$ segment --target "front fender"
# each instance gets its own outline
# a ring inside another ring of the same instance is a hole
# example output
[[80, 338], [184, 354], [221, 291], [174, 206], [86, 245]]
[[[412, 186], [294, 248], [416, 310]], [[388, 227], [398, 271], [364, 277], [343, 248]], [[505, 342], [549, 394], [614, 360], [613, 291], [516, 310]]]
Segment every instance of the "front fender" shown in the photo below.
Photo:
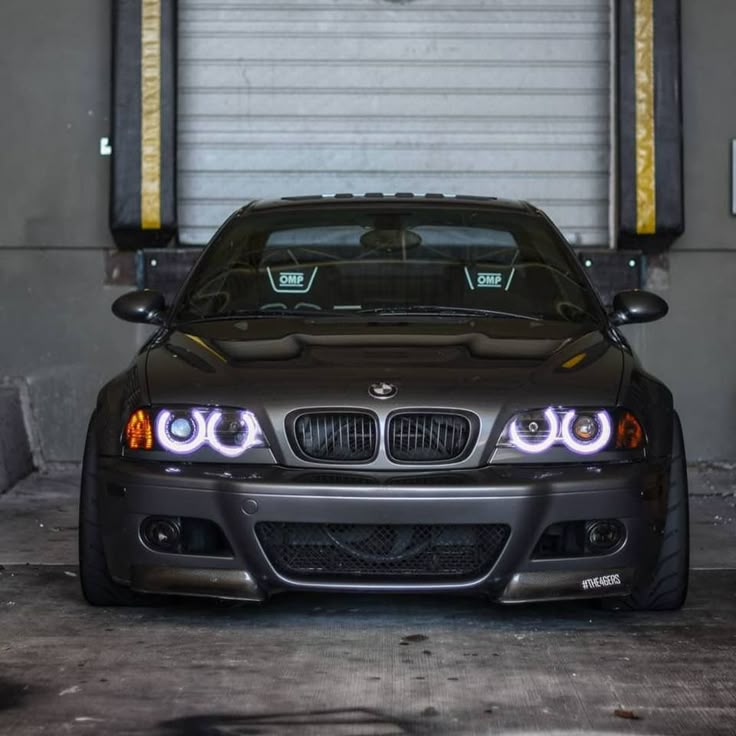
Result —
[[133, 410], [150, 403], [145, 378], [145, 353], [140, 353], [128, 368], [105, 384], [99, 392], [96, 405], [96, 436], [99, 455], [106, 456], [119, 456], [123, 453], [121, 441], [124, 426]]

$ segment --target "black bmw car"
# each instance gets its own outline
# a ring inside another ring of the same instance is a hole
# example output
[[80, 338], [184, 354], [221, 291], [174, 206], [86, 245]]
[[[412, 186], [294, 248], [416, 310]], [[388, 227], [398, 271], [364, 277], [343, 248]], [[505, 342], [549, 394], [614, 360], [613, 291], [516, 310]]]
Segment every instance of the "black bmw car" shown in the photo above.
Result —
[[617, 326], [662, 318], [668, 306], [654, 294], [635, 290], [617, 294], [611, 310], [605, 310], [571, 249], [547, 215], [529, 204], [482, 197], [398, 195], [294, 197], [249, 204], [230, 216], [205, 249], [172, 305], [155, 291], [132, 291], [112, 305], [117, 317], [158, 326], [127, 369], [102, 388], [90, 423], [85, 450], [80, 505], [80, 565], [83, 593], [92, 605], [134, 604], [150, 594], [182, 594], [257, 602], [286, 590], [475, 593], [503, 603], [610, 597], [633, 609], [677, 609], [686, 597], [688, 573], [688, 504], [683, 438], [670, 391], [641, 367]]

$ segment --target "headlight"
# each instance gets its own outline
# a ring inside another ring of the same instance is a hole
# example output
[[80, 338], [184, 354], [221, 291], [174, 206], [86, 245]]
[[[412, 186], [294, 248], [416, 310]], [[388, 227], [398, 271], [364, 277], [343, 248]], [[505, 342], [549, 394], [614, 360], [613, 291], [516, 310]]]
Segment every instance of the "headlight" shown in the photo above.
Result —
[[207, 439], [206, 423], [203, 413], [198, 410], [177, 413], [167, 410], [161, 410], [158, 415], [155, 424], [155, 439], [164, 449], [179, 454], [189, 454], [200, 448]]
[[611, 420], [607, 412], [603, 411], [592, 413], [578, 414], [574, 411], [569, 411], [563, 417], [561, 425], [561, 434], [563, 442], [568, 449], [581, 454], [590, 454], [601, 451], [609, 444], [612, 434], [612, 427]]
[[546, 451], [557, 441], [560, 422], [553, 409], [549, 408], [541, 416], [531, 415], [523, 417], [517, 417], [513, 419], [508, 428], [508, 432], [512, 445], [524, 452], [534, 454]]
[[215, 410], [210, 415], [207, 421], [207, 441], [217, 452], [228, 457], [234, 457], [238, 456], [250, 448], [264, 445], [262, 432], [254, 415], [250, 411], [228, 412]]
[[238, 457], [251, 448], [267, 446], [262, 430], [254, 414], [248, 410], [219, 408], [215, 409], [194, 408], [178, 409], [161, 408], [157, 409], [139, 409], [130, 416], [124, 432], [126, 448], [133, 450], [161, 450], [181, 455], [189, 455], [206, 446], [223, 456], [230, 458]]
[[576, 454], [589, 455], [608, 450], [636, 450], [644, 447], [644, 432], [636, 417], [630, 412], [622, 410], [610, 411], [603, 409], [569, 409], [557, 407], [550, 407], [518, 414], [509, 421], [498, 443], [498, 448], [509, 447], [527, 454], [541, 454], [555, 447], [563, 447]]

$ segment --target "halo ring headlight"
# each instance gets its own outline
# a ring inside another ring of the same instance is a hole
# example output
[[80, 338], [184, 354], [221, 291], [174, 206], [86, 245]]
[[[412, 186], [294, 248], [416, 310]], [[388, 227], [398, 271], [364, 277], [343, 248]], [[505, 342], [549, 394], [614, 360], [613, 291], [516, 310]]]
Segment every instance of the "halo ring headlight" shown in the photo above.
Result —
[[175, 439], [171, 434], [169, 430], [170, 424], [174, 416], [172, 412], [168, 410], [163, 410], [158, 415], [156, 422], [156, 436], [163, 448], [174, 453], [181, 454], [186, 454], [191, 453], [200, 448], [206, 440], [207, 434], [206, 421], [201, 411], [197, 410], [193, 410], [190, 415], [194, 425], [194, 430], [190, 439], [184, 441]]
[[612, 435], [612, 424], [608, 413], [604, 411], [597, 412], [593, 415], [598, 425], [599, 430], [598, 433], [592, 440], [584, 442], [575, 437], [573, 430], [573, 423], [577, 415], [575, 411], [568, 411], [563, 417], [561, 425], [561, 433], [562, 439], [566, 447], [574, 452], [582, 454], [591, 454], [601, 451], [609, 442]]
[[551, 407], [544, 411], [544, 416], [548, 424], [548, 434], [543, 440], [531, 442], [522, 437], [518, 425], [518, 420], [515, 418], [510, 427], [510, 437], [512, 442], [516, 447], [524, 452], [533, 454], [543, 452], [550, 448], [554, 444], [557, 439], [559, 430], [559, 419]]
[[242, 443], [234, 445], [225, 445], [217, 438], [217, 428], [222, 418], [223, 414], [220, 410], [215, 410], [210, 415], [207, 421], [207, 440], [212, 448], [221, 454], [227, 457], [236, 457], [240, 455], [244, 452], [258, 443], [259, 428], [256, 420], [252, 413], [247, 411], [241, 411], [240, 416], [241, 420], [245, 426], [245, 437]]

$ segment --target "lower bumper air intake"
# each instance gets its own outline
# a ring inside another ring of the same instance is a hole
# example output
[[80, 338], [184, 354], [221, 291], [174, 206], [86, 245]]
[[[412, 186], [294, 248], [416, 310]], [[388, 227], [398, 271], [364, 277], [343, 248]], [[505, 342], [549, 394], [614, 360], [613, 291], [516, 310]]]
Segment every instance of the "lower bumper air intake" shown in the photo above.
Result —
[[415, 580], [420, 581], [453, 581], [470, 580], [485, 575], [495, 564], [510, 534], [510, 527], [502, 524], [476, 525], [407, 525], [291, 523], [261, 522], [256, 525], [256, 534], [270, 563], [281, 575], [291, 578], [325, 579], [346, 578], [386, 582]]

